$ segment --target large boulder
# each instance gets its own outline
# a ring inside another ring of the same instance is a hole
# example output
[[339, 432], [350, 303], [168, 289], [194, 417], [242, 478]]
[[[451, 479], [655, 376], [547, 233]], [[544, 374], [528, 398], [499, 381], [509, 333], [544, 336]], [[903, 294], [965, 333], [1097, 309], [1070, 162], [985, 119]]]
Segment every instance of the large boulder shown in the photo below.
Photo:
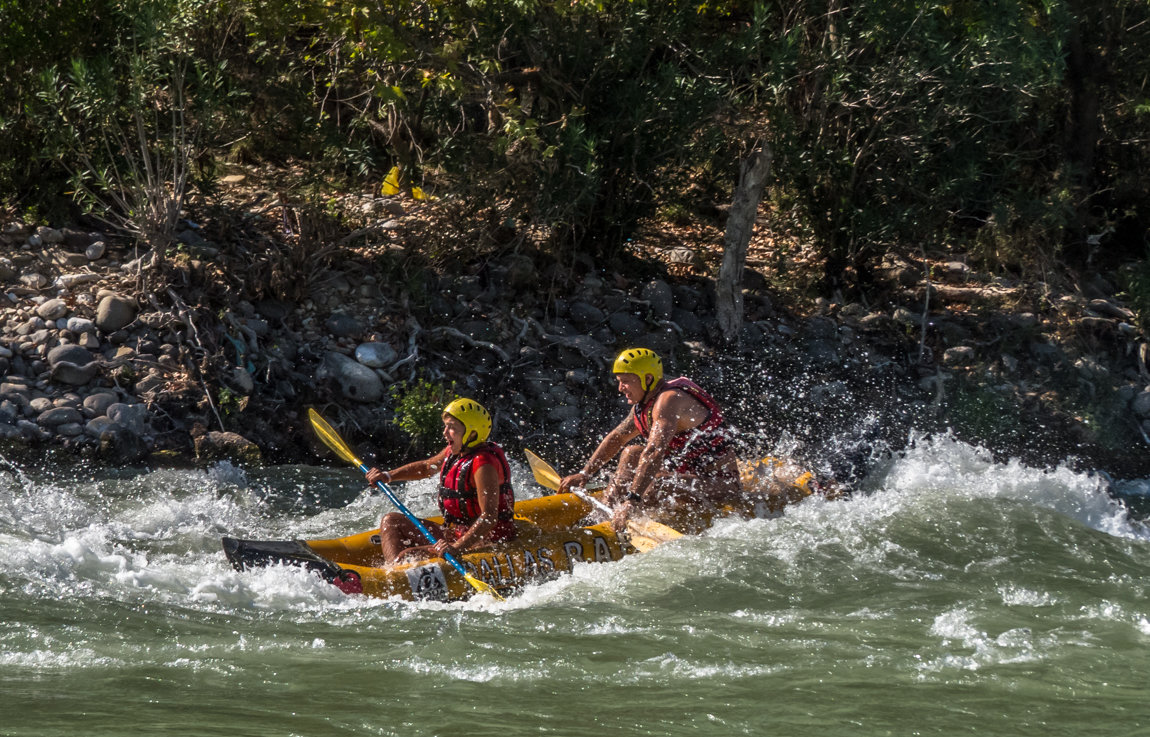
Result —
[[383, 383], [374, 370], [340, 353], [329, 352], [325, 356], [316, 374], [317, 379], [334, 381], [345, 398], [365, 403], [378, 401], [383, 396]]

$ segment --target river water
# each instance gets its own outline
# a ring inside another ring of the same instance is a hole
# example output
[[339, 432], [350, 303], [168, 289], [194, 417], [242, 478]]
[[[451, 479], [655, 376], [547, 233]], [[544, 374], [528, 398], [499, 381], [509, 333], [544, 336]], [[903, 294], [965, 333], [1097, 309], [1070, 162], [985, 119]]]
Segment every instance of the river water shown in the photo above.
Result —
[[[367, 493], [356, 471], [296, 466], [244, 472], [224, 464], [209, 470], [162, 470], [139, 474], [48, 472], [0, 463], [0, 733], [6, 736], [99, 735], [712, 735], [1112, 735], [1150, 732], [1150, 531], [1106, 494], [1099, 476], [994, 462], [984, 453], [949, 438], [921, 440], [871, 473], [863, 491], [847, 502], [805, 501], [778, 520], [723, 521], [708, 533], [614, 563], [580, 565], [573, 575], [529, 589], [501, 604], [482, 597], [460, 604], [414, 603], [350, 597], [294, 568], [235, 573], [221, 554], [220, 535], [270, 539], [332, 537], [372, 527], [388, 502]], [[429, 481], [399, 488], [415, 512], [431, 513], [433, 488]], [[533, 488], [526, 467], [514, 468], [520, 490]]]

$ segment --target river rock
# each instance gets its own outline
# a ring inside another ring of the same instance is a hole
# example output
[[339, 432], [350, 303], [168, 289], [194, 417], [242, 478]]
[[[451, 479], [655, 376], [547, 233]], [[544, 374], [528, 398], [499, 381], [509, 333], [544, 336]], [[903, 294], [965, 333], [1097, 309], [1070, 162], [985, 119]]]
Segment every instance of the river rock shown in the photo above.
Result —
[[65, 324], [65, 329], [77, 335], [95, 332], [96, 326], [94, 322], [86, 318], [76, 317], [69, 317]]
[[379, 401], [383, 394], [383, 384], [378, 375], [370, 368], [348, 357], [336, 352], [330, 352], [325, 355], [315, 377], [320, 380], [330, 380], [336, 383], [345, 398], [366, 403]]
[[652, 315], [656, 318], [665, 320], [671, 317], [675, 302], [672, 288], [663, 280], [656, 279], [645, 285], [641, 293], [641, 298], [649, 302]]
[[617, 312], [610, 315], [608, 319], [609, 326], [614, 333], [625, 341], [632, 341], [647, 333], [645, 321], [630, 312]]
[[100, 275], [93, 273], [77, 273], [73, 274], [64, 274], [56, 278], [54, 284], [57, 288], [67, 290], [75, 287], [100, 281]]
[[58, 244], [64, 242], [64, 235], [62, 231], [57, 229], [46, 226], [40, 226], [36, 228], [35, 234], [39, 236], [43, 244]]
[[537, 274], [534, 262], [530, 257], [520, 254], [512, 254], [505, 259], [506, 269], [506, 279], [507, 287], [518, 290], [531, 288], [537, 283]]
[[138, 435], [143, 435], [145, 431], [147, 418], [147, 411], [145, 406], [141, 404], [132, 404], [117, 402], [107, 408], [106, 416], [114, 422]]
[[578, 406], [573, 404], [559, 404], [551, 409], [547, 415], [547, 419], [554, 422], [561, 422], [566, 420], [577, 419], [582, 415]]
[[570, 418], [559, 423], [556, 430], [560, 436], [567, 438], [579, 438], [582, 434], [580, 427], [580, 420], [577, 418]]
[[84, 386], [93, 380], [99, 371], [99, 364], [93, 360], [88, 363], [81, 365], [74, 364], [67, 362], [61, 362], [51, 366], [50, 371], [50, 377], [52, 381], [73, 386]]
[[325, 329], [332, 335], [338, 338], [356, 338], [363, 334], [364, 329], [361, 323], [355, 317], [342, 313], [335, 313], [330, 316], [325, 323]]
[[57, 407], [47, 410], [38, 415], [36, 419], [37, 424], [42, 427], [53, 428], [70, 423], [81, 423], [84, 419], [82, 413], [78, 410], [68, 407]]
[[21, 419], [16, 422], [16, 426], [20, 431], [22, 439], [29, 442], [38, 442], [48, 440], [51, 436], [50, 432], [42, 428], [33, 421], [25, 419]]
[[[106, 416], [109, 407], [118, 402], [118, 398], [116, 394], [112, 392], [96, 392], [83, 399], [82, 405], [85, 415], [92, 418]], [[97, 438], [99, 433], [94, 434]]]
[[106, 253], [106, 243], [102, 240], [97, 240], [89, 245], [84, 252], [85, 257], [90, 261], [95, 261], [103, 258]]
[[20, 283], [26, 287], [36, 290], [42, 289], [49, 284], [48, 278], [42, 274], [33, 271], [22, 274], [19, 279]]
[[916, 314], [905, 307], [896, 307], [891, 316], [894, 321], [909, 326], [917, 326], [921, 324], [921, 315]]
[[565, 372], [564, 379], [566, 386], [575, 389], [588, 386], [591, 382], [591, 374], [586, 370], [579, 367], [574, 369], [570, 369]]
[[114, 422], [100, 431], [98, 452], [101, 457], [115, 465], [125, 465], [139, 462], [148, 456], [150, 451], [148, 445], [140, 435], [128, 428]]
[[1150, 388], [1146, 388], [1134, 397], [1132, 404], [1132, 408], [1137, 415], [1144, 418], [1150, 418]]
[[138, 308], [134, 301], [117, 294], [110, 294], [102, 299], [97, 307], [95, 323], [100, 330], [105, 333], [114, 333], [124, 328], [134, 321], [138, 313]]
[[1091, 381], [1104, 380], [1110, 372], [1092, 356], [1085, 356], [1075, 361], [1074, 366], [1082, 378]]
[[677, 246], [666, 251], [666, 257], [669, 263], [674, 264], [697, 266], [703, 265], [702, 259], [695, 250], [684, 246]]
[[84, 425], [80, 423], [66, 423], [56, 427], [55, 432], [59, 437], [70, 438], [77, 437], [84, 434]]
[[699, 308], [702, 303], [701, 293], [695, 288], [685, 285], [675, 285], [672, 289], [674, 299], [674, 303], [677, 308], [687, 311], [693, 311]]
[[257, 445], [246, 438], [236, 433], [214, 431], [205, 433], [195, 438], [194, 444], [197, 459], [204, 462], [211, 462], [225, 460], [248, 465], [256, 465], [262, 463], [262, 455]]
[[263, 300], [255, 303], [254, 308], [258, 314], [267, 320], [278, 323], [282, 322], [293, 311], [293, 307], [289, 303], [279, 300], [272, 299], [268, 300]]
[[1133, 312], [1114, 303], [1105, 299], [1092, 299], [1086, 306], [1087, 310], [1103, 317], [1125, 320], [1131, 319], [1135, 316]]
[[30, 234], [31, 230], [25, 223], [17, 221], [13, 221], [5, 224], [0, 232], [5, 236], [13, 240], [18, 241], [24, 239]]
[[587, 331], [599, 325], [605, 320], [606, 316], [599, 308], [588, 302], [579, 300], [572, 303], [569, 306], [567, 318], [581, 331]]
[[233, 366], [221, 374], [221, 379], [230, 390], [241, 396], [251, 396], [255, 390], [255, 383], [253, 378], [246, 368], [239, 366]]
[[99, 365], [88, 350], [78, 345], [72, 344], [63, 344], [52, 349], [47, 356], [53, 381], [74, 386], [82, 386], [91, 381], [99, 370]]
[[943, 355], [942, 364], [949, 367], [964, 367], [973, 365], [976, 359], [976, 353], [974, 348], [969, 346], [957, 346], [946, 349]]
[[83, 365], [92, 361], [93, 357], [89, 351], [78, 345], [72, 344], [63, 344], [54, 348], [49, 352], [47, 357], [50, 364], [54, 365], [62, 362], [66, 362], [78, 365]]
[[355, 358], [359, 363], [372, 368], [386, 368], [396, 361], [399, 353], [389, 344], [384, 342], [370, 342], [359, 345], [355, 352]]
[[56, 298], [47, 300], [36, 308], [36, 314], [44, 320], [56, 320], [65, 316], [68, 312], [68, 307], [64, 300]]

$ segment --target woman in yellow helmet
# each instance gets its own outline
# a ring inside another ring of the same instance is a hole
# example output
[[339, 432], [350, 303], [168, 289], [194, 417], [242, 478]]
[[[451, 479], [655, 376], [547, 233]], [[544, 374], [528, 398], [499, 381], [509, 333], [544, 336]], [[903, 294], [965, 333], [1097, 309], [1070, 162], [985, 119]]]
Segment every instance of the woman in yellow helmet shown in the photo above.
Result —
[[440, 478], [439, 505], [444, 518], [444, 525], [422, 520], [438, 541], [435, 545], [427, 545], [418, 529], [401, 513], [389, 513], [382, 518], [380, 527], [381, 545], [386, 562], [393, 563], [405, 557], [425, 558], [440, 557], [447, 553], [457, 555], [468, 549], [513, 539], [516, 533], [513, 521], [514, 495], [510, 480], [510, 470], [502, 447], [488, 441], [492, 426], [490, 415], [479, 403], [471, 399], [456, 399], [445, 407], [442, 416], [446, 447], [434, 456], [387, 471], [374, 468], [367, 473], [369, 483], [416, 480], [428, 478], [438, 473]]
[[[620, 460], [608, 489], [608, 500], [618, 505], [614, 521], [616, 528], [621, 529], [635, 509], [653, 509], [664, 506], [716, 505], [733, 498], [740, 490], [737, 462], [730, 439], [730, 431], [715, 400], [694, 382], [684, 377], [665, 381], [661, 357], [647, 348], [635, 348], [622, 351], [614, 362], [613, 372], [618, 388], [633, 408], [626, 418], [603, 439], [581, 471], [562, 479], [560, 489], [583, 486], [596, 473], [618, 455]], [[646, 441], [644, 445], [628, 445], [639, 436]]]

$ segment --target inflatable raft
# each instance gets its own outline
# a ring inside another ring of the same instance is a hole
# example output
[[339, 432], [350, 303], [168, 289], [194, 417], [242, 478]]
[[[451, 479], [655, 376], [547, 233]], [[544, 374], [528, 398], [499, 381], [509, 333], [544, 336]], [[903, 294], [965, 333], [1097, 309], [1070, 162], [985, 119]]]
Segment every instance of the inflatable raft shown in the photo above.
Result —
[[[609, 522], [585, 525], [579, 523], [592, 512], [591, 504], [571, 494], [556, 494], [515, 503], [516, 539], [508, 543], [463, 553], [458, 558], [467, 572], [502, 592], [515, 590], [527, 584], [544, 581], [571, 571], [577, 563], [613, 561], [635, 551], [625, 539], [615, 534]], [[237, 570], [278, 564], [298, 566], [313, 571], [347, 593], [360, 593], [373, 596], [446, 601], [470, 597], [475, 591], [456, 570], [441, 559], [387, 565], [383, 563], [378, 530], [371, 530], [340, 538], [302, 541], [254, 541], [223, 537], [224, 552]]]
[[[594, 508], [592, 503], [566, 492], [516, 502], [515, 506], [516, 540], [501, 545], [470, 551], [459, 556], [463, 568], [470, 574], [504, 593], [570, 572], [578, 563], [615, 561], [637, 550], [625, 535], [616, 535], [609, 522], [586, 523]], [[339, 538], [314, 540], [262, 541], [222, 538], [225, 555], [237, 570], [273, 565], [295, 565], [314, 572], [346, 593], [420, 600], [448, 601], [467, 598], [476, 592], [454, 568], [441, 559], [387, 565], [383, 562], [378, 530], [371, 530]], [[773, 517], [781, 514], [786, 506], [813, 494], [835, 499], [843, 494], [839, 489], [817, 482], [814, 476], [789, 463], [770, 458], [743, 465], [744, 497], [709, 514], [697, 512], [657, 520], [692, 533], [706, 527], [718, 516]]]

